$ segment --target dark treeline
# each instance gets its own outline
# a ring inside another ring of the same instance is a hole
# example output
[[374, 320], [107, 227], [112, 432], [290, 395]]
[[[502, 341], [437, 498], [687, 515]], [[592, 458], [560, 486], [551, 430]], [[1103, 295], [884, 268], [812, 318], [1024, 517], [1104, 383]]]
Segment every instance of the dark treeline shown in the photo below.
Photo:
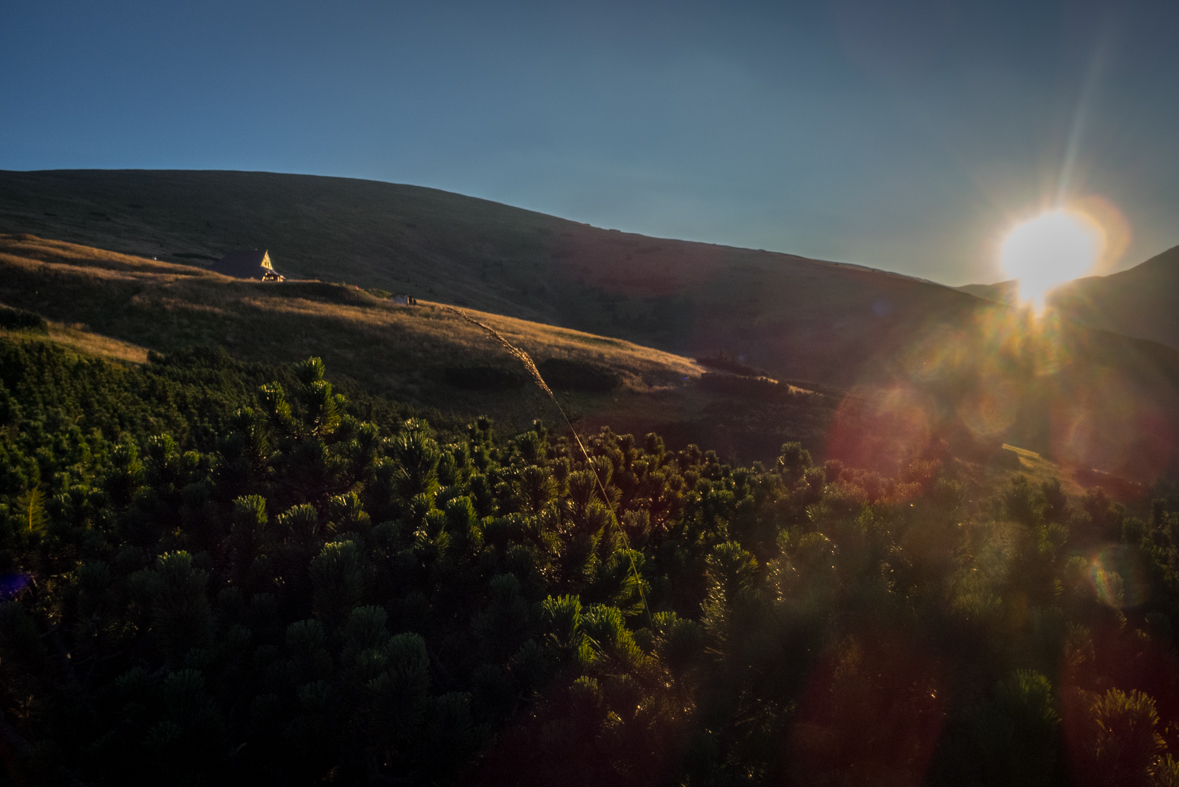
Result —
[[1179, 499], [1161, 486], [1154, 507], [1135, 516], [1097, 492], [1071, 501], [1056, 483], [1034, 486], [1019, 476], [994, 499], [974, 501], [938, 462], [913, 462], [890, 479], [830, 462], [817, 467], [799, 444], [786, 444], [775, 467], [733, 468], [694, 447], [673, 453], [655, 434], [640, 439], [603, 432], [586, 442], [591, 458], [538, 423], [520, 436], [497, 436], [487, 419], [441, 433], [397, 404], [336, 393], [317, 358], [285, 371], [239, 364], [216, 352], [191, 351], [130, 369], [75, 358], [37, 341], [0, 344], [0, 743], [7, 784], [227, 783], [639, 785], [1179, 784], [1179, 686], [1175, 644]]

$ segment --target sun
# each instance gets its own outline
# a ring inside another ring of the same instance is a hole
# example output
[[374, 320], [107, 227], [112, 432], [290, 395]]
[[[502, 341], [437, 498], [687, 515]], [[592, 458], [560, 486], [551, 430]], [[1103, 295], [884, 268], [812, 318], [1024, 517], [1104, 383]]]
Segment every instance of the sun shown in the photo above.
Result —
[[1066, 282], [1084, 275], [1095, 267], [1102, 254], [1105, 241], [1101, 227], [1088, 215], [1057, 208], [1017, 225], [1009, 233], [1001, 246], [1001, 264], [1007, 274], [1019, 280], [1020, 300], [1032, 303], [1038, 311], [1043, 308], [1045, 295], [1052, 289]]

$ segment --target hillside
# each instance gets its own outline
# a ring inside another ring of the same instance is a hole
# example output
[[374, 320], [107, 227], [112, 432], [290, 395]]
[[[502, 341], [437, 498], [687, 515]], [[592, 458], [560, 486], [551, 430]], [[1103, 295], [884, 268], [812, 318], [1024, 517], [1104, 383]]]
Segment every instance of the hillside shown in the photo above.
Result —
[[1010, 280], [987, 285], [981, 284], [964, 285], [954, 288], [960, 291], [980, 298], [1008, 304], [1015, 304], [1018, 300], [1018, 280]]
[[[488, 413], [510, 430], [524, 428], [534, 417], [554, 422], [559, 416], [541, 392], [530, 384], [521, 366], [480, 330], [437, 304], [421, 300], [416, 307], [401, 307], [356, 286], [309, 281], [288, 281], [278, 285], [232, 279], [197, 268], [23, 235], [0, 237], [0, 304], [32, 310], [51, 320], [50, 333], [56, 341], [106, 357], [141, 361], [149, 350], [166, 354], [190, 346], [222, 346], [240, 360], [283, 364], [313, 355], [321, 356], [337, 378], [353, 381], [364, 390], [466, 419]], [[677, 445], [697, 442], [749, 460], [771, 457], [784, 441], [802, 439], [821, 453], [838, 398], [777, 385], [780, 395], [734, 409], [731, 396], [699, 385], [705, 370], [693, 360], [623, 341], [472, 310], [467, 311], [535, 358], [568, 412], [591, 432], [605, 425], [641, 434], [661, 425]]]
[[[665, 379], [647, 367], [624, 372], [627, 394], [574, 396], [573, 409], [591, 421], [637, 432], [656, 424], [680, 439], [724, 445], [736, 431], [759, 441], [758, 457], [776, 448], [782, 434], [808, 434], [816, 451], [867, 467], [893, 461], [901, 445], [909, 455], [924, 455], [944, 441], [956, 451], [992, 455], [1004, 441], [1064, 462], [1147, 478], [1179, 463], [1179, 353], [1164, 346], [1062, 321], [1037, 322], [1018, 310], [935, 284], [864, 268], [785, 255], [628, 235], [445, 192], [365, 181], [254, 172], [0, 172], [0, 228], [140, 255], [135, 265], [182, 263], [163, 289], [121, 282], [99, 307], [80, 268], [55, 272], [23, 264], [20, 282], [8, 272], [1, 299], [63, 322], [84, 322], [113, 337], [152, 348], [195, 342], [226, 344], [236, 356], [293, 359], [320, 343], [329, 366], [392, 395], [507, 413], [521, 392], [465, 392], [443, 384], [449, 366], [489, 363], [449, 337], [452, 326], [426, 300], [480, 310], [533, 324], [512, 336], [539, 332], [553, 342], [553, 354], [623, 342], [687, 358], [723, 352], [808, 389], [830, 391], [821, 409], [770, 414], [721, 394], [701, 398], [698, 387], [661, 394]], [[196, 267], [232, 248], [266, 246], [281, 273], [347, 283], [350, 287], [303, 281], [278, 290], [250, 290], [260, 285], [216, 283]], [[439, 317], [434, 332], [420, 330], [356, 286], [413, 293]], [[234, 307], [228, 310], [219, 299], [232, 291]]]
[[[1175, 247], [1127, 270], [1105, 276], [1086, 277], [1061, 285], [1048, 296], [1048, 303], [1069, 320], [1093, 328], [1157, 342], [1179, 350], [1179, 247]], [[965, 285], [955, 289], [975, 296], [1003, 303], [1015, 303], [1018, 297], [1018, 282], [1013, 280], [989, 285]]]
[[0, 172], [0, 232], [25, 233], [179, 263], [205, 264], [236, 248], [267, 247], [280, 272], [299, 278], [318, 278], [411, 293], [422, 298], [620, 338], [690, 356], [723, 350], [781, 376], [847, 385], [858, 380], [864, 367], [909, 341], [912, 332], [932, 319], [958, 320], [975, 306], [972, 298], [939, 285], [866, 268], [759, 251], [651, 238], [597, 228], [483, 200], [417, 187], [348, 179], [262, 173], [135, 171]]
[[1067, 284], [1053, 293], [1050, 303], [1070, 319], [1085, 325], [1157, 342], [1179, 349], [1179, 247], [1175, 247], [1130, 269], [1102, 277], [1089, 277]]
[[1032, 452], [1005, 450], [1021, 473], [982, 498], [954, 464], [908, 463], [895, 478], [824, 462], [793, 444], [770, 466], [734, 467], [699, 449], [669, 450], [662, 439], [600, 432], [578, 443], [541, 427], [507, 436], [484, 421], [441, 433], [401, 408], [342, 397], [330, 372], [314, 358], [288, 368], [232, 361], [224, 352], [179, 353], [132, 367], [80, 358], [42, 342], [0, 338], [0, 784], [380, 784], [572, 787], [758, 783], [805, 784], [1067, 784], [1077, 770], [1093, 776], [1080, 784], [1160, 786], [1179, 774], [1179, 690], [1173, 678], [1179, 502], [1171, 486], [1127, 509], [1097, 490], [1080, 496]]

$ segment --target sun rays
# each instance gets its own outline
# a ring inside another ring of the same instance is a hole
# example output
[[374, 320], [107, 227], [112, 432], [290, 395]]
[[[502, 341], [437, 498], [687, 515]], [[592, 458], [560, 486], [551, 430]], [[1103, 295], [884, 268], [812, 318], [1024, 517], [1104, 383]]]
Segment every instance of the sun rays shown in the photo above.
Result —
[[1019, 280], [1020, 299], [1033, 305], [1037, 311], [1042, 310], [1047, 293], [1059, 285], [1092, 272], [1105, 251], [1105, 232], [1097, 222], [1086, 214], [1064, 209], [1054, 209], [1015, 226], [1008, 234], [1001, 247], [1000, 259], [1005, 272]]

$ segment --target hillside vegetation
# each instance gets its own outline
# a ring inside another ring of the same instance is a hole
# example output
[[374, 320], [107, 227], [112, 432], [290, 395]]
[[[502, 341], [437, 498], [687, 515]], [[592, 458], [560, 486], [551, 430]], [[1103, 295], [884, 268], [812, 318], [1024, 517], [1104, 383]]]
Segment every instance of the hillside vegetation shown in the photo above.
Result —
[[[1178, 466], [1179, 354], [1165, 347], [864, 269], [685, 244], [663, 275], [596, 229], [568, 230], [577, 252], [543, 261], [535, 256], [567, 222], [443, 194], [343, 181], [218, 173], [5, 173], [4, 220], [26, 224], [0, 241], [0, 784], [57, 784], [788, 785], [793, 784], [1179, 786], [1179, 489], [1154, 477]], [[468, 289], [467, 319], [420, 290], [418, 307], [398, 307], [386, 296], [404, 287], [329, 256], [331, 238], [365, 238], [365, 206], [403, 204], [439, 278]], [[266, 283], [229, 279], [188, 263], [215, 256], [226, 231], [187, 225], [217, 187], [226, 220], [305, 240], [324, 278]], [[28, 234], [38, 210], [61, 231], [99, 232], [116, 251]], [[505, 342], [528, 351], [578, 428], [573, 434]], [[462, 267], [513, 247], [518, 255], [500, 279]], [[190, 236], [166, 261], [132, 245]], [[531, 307], [512, 290], [513, 276], [546, 294]], [[533, 308], [558, 310], [552, 325], [525, 319]], [[114, 193], [139, 220], [102, 203]], [[580, 331], [599, 319], [614, 335]], [[350, 204], [360, 225], [340, 230]], [[699, 362], [668, 350], [698, 347]]]
[[[51, 320], [50, 332], [62, 342], [109, 344], [104, 353], [141, 361], [146, 350], [167, 354], [191, 346], [225, 346], [237, 359], [282, 364], [314, 351], [361, 389], [467, 418], [486, 413], [520, 429], [536, 417], [555, 421], [557, 414], [545, 397], [530, 383], [522, 367], [479, 328], [431, 302], [420, 300], [416, 307], [402, 307], [355, 286], [312, 281], [289, 281], [277, 284], [236, 280], [195, 268], [23, 235], [0, 237], [0, 303], [32, 310]], [[641, 431], [663, 424], [679, 446], [695, 441], [747, 459], [770, 458], [784, 439], [803, 440], [820, 452], [839, 399], [782, 385], [769, 402], [755, 398], [733, 407], [733, 396], [698, 385], [703, 369], [693, 360], [620, 340], [469, 310], [472, 315], [533, 356], [571, 415], [592, 431], [603, 425]]]
[[[1160, 471], [1179, 468], [1179, 353], [1154, 343], [1080, 326], [1066, 318], [1037, 323], [1015, 309], [931, 283], [864, 268], [785, 255], [628, 235], [440, 191], [366, 181], [259, 173], [127, 171], [0, 172], [0, 228], [188, 263], [206, 262], [236, 247], [267, 246], [280, 272], [414, 295], [698, 358], [724, 353], [809, 390], [834, 391], [822, 421], [800, 426], [796, 413], [781, 413], [787, 431], [821, 441], [823, 453], [862, 465], [889, 466], [902, 445], [907, 455], [924, 455], [945, 440], [958, 452], [993, 452], [1005, 441], [1068, 463], [1152, 480]], [[710, 407], [716, 396], [687, 406], [648, 407], [655, 399], [619, 401], [617, 428], [684, 425], [697, 437], [724, 420], [716, 436], [765, 433], [776, 416], [748, 420], [745, 408]], [[171, 335], [190, 337], [191, 329], [165, 321], [170, 310], [204, 332], [201, 341], [231, 342], [235, 353], [260, 352], [269, 338], [258, 314], [298, 312], [309, 297], [251, 307], [224, 331], [191, 309], [156, 306]], [[362, 356], [338, 342], [322, 355], [350, 377]], [[107, 334], [151, 347], [149, 332], [128, 319]], [[341, 322], [315, 306], [314, 330], [326, 336]], [[401, 390], [407, 395], [434, 395], [428, 381], [406, 380]], [[360, 302], [333, 304], [343, 314], [373, 313]], [[752, 457], [771, 449], [775, 439], [766, 439]], [[574, 409], [600, 412], [589, 400]], [[373, 331], [357, 340], [371, 348]], [[295, 328], [293, 347], [307, 338]], [[148, 315], [132, 303], [136, 321]]]
[[200, 350], [129, 367], [73, 357], [50, 342], [0, 341], [0, 780], [22, 784], [520, 784], [526, 785], [779, 784], [1078, 785], [1152, 787], [1179, 781], [1179, 687], [1175, 672], [1179, 601], [1179, 497], [1163, 486], [1152, 509], [1127, 511], [1097, 492], [1071, 499], [1058, 482], [1016, 476], [991, 499], [971, 501], [952, 467], [918, 460], [892, 478], [814, 460], [797, 442], [782, 446], [773, 467], [736, 467], [694, 447], [672, 452], [655, 433], [640, 438], [604, 431], [587, 440], [586, 452], [541, 426], [504, 436], [486, 418], [440, 431], [403, 408], [341, 397], [316, 358], [279, 370]]

